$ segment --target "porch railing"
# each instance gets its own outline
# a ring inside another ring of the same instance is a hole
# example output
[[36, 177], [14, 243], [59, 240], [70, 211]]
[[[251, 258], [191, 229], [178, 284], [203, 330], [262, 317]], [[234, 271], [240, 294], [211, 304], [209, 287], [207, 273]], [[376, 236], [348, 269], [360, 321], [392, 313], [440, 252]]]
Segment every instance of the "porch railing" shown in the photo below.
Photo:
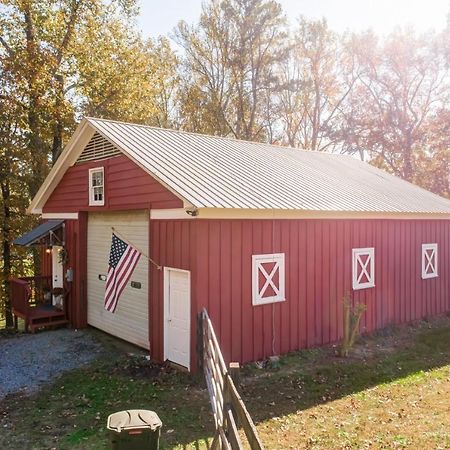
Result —
[[18, 279], [27, 282], [30, 288], [30, 304], [41, 304], [51, 299], [51, 297], [45, 298], [46, 293], [50, 293], [52, 286], [51, 280], [51, 276], [35, 276], [33, 277], [21, 277]]
[[30, 306], [31, 292], [29, 283], [25, 280], [15, 278], [10, 279], [10, 283], [11, 301], [13, 309], [23, 315], [26, 315]]

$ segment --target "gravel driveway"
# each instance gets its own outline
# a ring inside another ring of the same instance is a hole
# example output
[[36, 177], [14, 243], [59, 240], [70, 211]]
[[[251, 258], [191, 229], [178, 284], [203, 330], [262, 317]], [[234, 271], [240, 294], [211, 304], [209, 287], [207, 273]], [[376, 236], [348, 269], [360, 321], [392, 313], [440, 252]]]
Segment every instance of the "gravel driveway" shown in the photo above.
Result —
[[100, 355], [104, 350], [103, 346], [87, 331], [60, 329], [61, 330], [40, 332], [34, 335], [25, 335], [9, 338], [0, 338], [0, 400], [8, 394], [20, 391], [31, 392], [37, 390], [41, 384], [49, 381], [66, 371], [79, 367], [91, 361]]

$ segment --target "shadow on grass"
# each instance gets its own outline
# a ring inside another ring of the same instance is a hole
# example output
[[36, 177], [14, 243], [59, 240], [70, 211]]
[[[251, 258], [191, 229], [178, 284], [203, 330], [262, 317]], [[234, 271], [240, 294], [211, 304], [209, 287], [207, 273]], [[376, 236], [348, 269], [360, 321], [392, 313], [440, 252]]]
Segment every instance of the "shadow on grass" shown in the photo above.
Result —
[[263, 371], [252, 368], [242, 388], [241, 393], [256, 424], [275, 417], [285, 416], [289, 414], [360, 392], [375, 386], [393, 382], [409, 382], [412, 376], [421, 377], [427, 371], [450, 364], [450, 318], [445, 317], [432, 324], [422, 323], [414, 327], [404, 327], [392, 331], [389, 336], [384, 336], [382, 331], [376, 336], [361, 339], [354, 352], [358, 357], [342, 358], [335, 357], [333, 349], [328, 348], [300, 351], [281, 358], [279, 367]]
[[[30, 448], [87, 449], [109, 449], [109, 438], [106, 421], [109, 414], [126, 409], [147, 409], [156, 411], [162, 421], [161, 448], [208, 448], [213, 432], [213, 422], [208, 395], [201, 376], [193, 376], [165, 369], [155, 372], [155, 367], [140, 357], [116, 356], [117, 351], [106, 343], [106, 356], [88, 367], [72, 371], [57, 379], [53, 385], [30, 397], [12, 396], [0, 403], [0, 449]], [[385, 383], [403, 379], [450, 363], [450, 318], [441, 318], [439, 321], [394, 331], [388, 336], [381, 335], [365, 339], [356, 348], [357, 357], [343, 359], [335, 357], [331, 348], [308, 350], [294, 353], [281, 358], [279, 368], [258, 370], [251, 366], [243, 369], [241, 393], [253, 418], [256, 423], [289, 414]]]

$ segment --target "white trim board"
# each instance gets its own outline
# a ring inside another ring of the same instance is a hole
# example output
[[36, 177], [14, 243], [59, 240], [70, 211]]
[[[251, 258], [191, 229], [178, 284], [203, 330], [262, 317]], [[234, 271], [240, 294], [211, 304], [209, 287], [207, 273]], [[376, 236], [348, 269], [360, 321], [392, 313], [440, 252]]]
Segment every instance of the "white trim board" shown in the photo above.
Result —
[[[344, 219], [365, 220], [374, 219], [397, 220], [427, 220], [431, 219], [450, 220], [450, 216], [443, 214], [394, 213], [372, 212], [342, 211], [320, 211], [298, 210], [248, 209], [226, 208], [203, 208], [193, 209], [191, 206], [186, 208], [160, 209], [152, 209], [150, 212], [150, 218], [154, 220], [189, 219], [205, 220], [210, 219], [233, 219], [237, 220], [246, 219], [264, 219], [268, 220], [281, 219]], [[186, 210], [195, 210], [197, 215], [188, 214]]]
[[71, 213], [42, 213], [42, 219], [60, 219], [73, 220], [77, 220], [78, 218], [78, 212], [75, 212]]
[[43, 207], [50, 196], [63, 177], [67, 169], [76, 162], [79, 155], [95, 133], [94, 128], [89, 125], [87, 121], [83, 119], [75, 131], [65, 148], [41, 186], [37, 193], [32, 200], [27, 210], [28, 213], [37, 214], [41, 214]]
[[334, 211], [289, 210], [287, 209], [249, 209], [227, 208], [198, 208], [196, 219], [203, 219], [279, 219], [362, 219], [366, 220], [371, 219], [420, 220], [428, 220], [433, 219], [450, 220], [450, 214], [414, 213], [406, 213], [397, 212], [393, 213], [385, 212]]
[[181, 219], [194, 219], [195, 217], [187, 213], [185, 208], [173, 208], [171, 209], [150, 209], [150, 219], [156, 220]]
[[99, 129], [89, 121], [89, 117], [84, 117], [80, 123], [66, 146], [49, 173], [27, 209], [27, 213], [34, 214], [42, 214], [42, 209], [52, 193], [63, 177], [69, 167], [73, 166], [84, 149], [96, 132], [117, 147], [118, 150], [151, 176], [159, 183], [165, 187], [181, 200], [185, 206], [190, 206], [190, 203], [180, 194], [164, 182], [155, 174], [148, 169], [142, 162], [137, 159], [132, 157], [128, 152], [112, 139], [108, 137]]

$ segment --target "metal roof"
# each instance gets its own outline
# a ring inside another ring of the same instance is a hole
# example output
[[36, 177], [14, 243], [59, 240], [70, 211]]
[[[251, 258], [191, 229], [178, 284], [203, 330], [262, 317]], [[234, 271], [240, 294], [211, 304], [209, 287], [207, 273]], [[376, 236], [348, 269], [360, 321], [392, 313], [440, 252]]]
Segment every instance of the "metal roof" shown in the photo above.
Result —
[[436, 195], [350, 156], [310, 151], [232, 139], [92, 118], [86, 118], [88, 123], [137, 163], [192, 206], [210, 208], [282, 209], [290, 210], [416, 213], [450, 213], [450, 201]]
[[63, 224], [64, 220], [48, 220], [48, 221], [38, 226], [30, 231], [15, 239], [13, 242], [15, 245], [28, 246], [34, 243], [43, 237], [48, 233], [58, 228]]

